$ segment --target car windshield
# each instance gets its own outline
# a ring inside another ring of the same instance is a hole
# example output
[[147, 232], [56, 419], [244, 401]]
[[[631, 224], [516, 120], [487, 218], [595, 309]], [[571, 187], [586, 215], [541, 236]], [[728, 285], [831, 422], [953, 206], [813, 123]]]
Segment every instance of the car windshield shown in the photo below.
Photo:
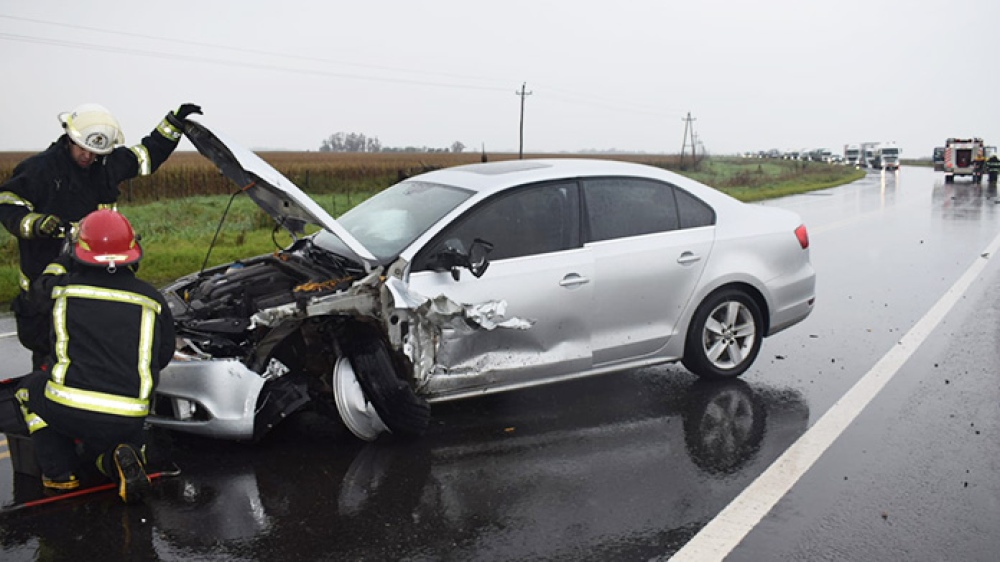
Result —
[[[445, 185], [416, 181], [403, 181], [375, 195], [343, 214], [337, 221], [381, 262], [392, 260], [404, 249], [429, 228], [457, 206], [473, 195], [472, 191]], [[343, 246], [331, 233], [323, 231], [318, 235], [316, 241], [319, 245], [336, 250]]]

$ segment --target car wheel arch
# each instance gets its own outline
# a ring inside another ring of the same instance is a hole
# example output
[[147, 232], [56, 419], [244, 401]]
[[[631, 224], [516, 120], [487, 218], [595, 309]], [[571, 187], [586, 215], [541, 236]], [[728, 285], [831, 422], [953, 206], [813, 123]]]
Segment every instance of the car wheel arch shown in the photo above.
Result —
[[753, 283], [743, 280], [730, 280], [711, 287], [707, 287], [703, 294], [696, 300], [692, 300], [692, 306], [689, 307], [689, 314], [686, 319], [689, 322], [699, 307], [705, 302], [713, 298], [722, 292], [733, 289], [741, 291], [754, 300], [759, 309], [762, 316], [763, 325], [765, 334], [770, 330], [770, 307], [768, 301], [758, 287]]
[[[709, 292], [692, 307], [690, 315], [687, 319], [687, 327], [684, 331], [683, 353], [681, 359], [686, 368], [700, 377], [710, 379], [725, 379], [739, 376], [752, 364], [758, 355], [769, 326], [769, 313], [765, 298], [753, 285], [735, 282], [717, 287]], [[750, 361], [741, 361], [731, 369], [717, 364], [707, 356], [702, 340], [706, 331], [705, 319], [728, 298], [735, 300], [745, 299], [748, 303], [752, 303], [751, 307], [740, 306], [753, 317], [757, 324], [754, 335], [754, 340], [749, 349]]]

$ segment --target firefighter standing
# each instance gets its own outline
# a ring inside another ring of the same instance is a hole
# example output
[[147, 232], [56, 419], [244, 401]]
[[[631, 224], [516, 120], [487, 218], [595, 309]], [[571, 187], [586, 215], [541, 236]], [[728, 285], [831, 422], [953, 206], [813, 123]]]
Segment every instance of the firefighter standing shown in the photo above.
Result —
[[77, 242], [41, 274], [31, 289], [39, 298], [50, 296], [54, 361], [49, 371], [37, 370], [25, 377], [17, 393], [42, 473], [42, 485], [49, 490], [70, 490], [80, 487], [78, 476], [85, 462], [95, 461], [100, 472], [118, 483], [119, 495], [128, 504], [140, 499], [150, 483], [144, 468], [145, 436], [144, 423], [161, 368], [171, 360], [174, 347], [173, 319], [165, 300], [155, 288], [133, 274], [143, 254], [127, 218], [113, 210], [98, 210], [86, 216], [80, 224]]
[[44, 151], [28, 158], [16, 166], [11, 177], [0, 187], [0, 221], [9, 232], [17, 238], [20, 263], [19, 283], [21, 291], [12, 303], [20, 343], [32, 352], [32, 369], [39, 369], [50, 352], [48, 345], [49, 319], [40, 303], [31, 302], [28, 289], [45, 267], [57, 257], [63, 248], [65, 231], [89, 213], [99, 208], [111, 207], [118, 199], [120, 182], [139, 176], [151, 174], [167, 159], [176, 147], [182, 134], [184, 119], [193, 113], [201, 113], [199, 105], [185, 104], [168, 114], [140, 144], [127, 148], [120, 145], [125, 141], [118, 122], [108, 110], [98, 104], [83, 104], [70, 113], [59, 114], [64, 133]]
[[998, 179], [998, 175], [1000, 175], [1000, 158], [994, 153], [986, 162], [985, 166], [988, 177], [988, 183], [992, 184], [996, 184]]
[[984, 172], [986, 160], [984, 154], [981, 152], [975, 156], [973, 163], [973, 183], [980, 183]]

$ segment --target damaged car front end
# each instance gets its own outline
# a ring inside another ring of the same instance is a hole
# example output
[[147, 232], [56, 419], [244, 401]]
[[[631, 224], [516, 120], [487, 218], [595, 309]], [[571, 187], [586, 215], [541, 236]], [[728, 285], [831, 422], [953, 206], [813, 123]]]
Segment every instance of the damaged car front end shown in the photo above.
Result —
[[[288, 248], [188, 275], [163, 289], [176, 324], [177, 344], [173, 362], [162, 372], [149, 422], [155, 426], [212, 437], [256, 441], [283, 419], [305, 407], [339, 419], [359, 438], [371, 441], [384, 432], [418, 436], [428, 426], [429, 403], [415, 393], [432, 370], [441, 327], [451, 322], [495, 328], [496, 302], [466, 307], [443, 299], [432, 300], [409, 292], [398, 277], [388, 277], [385, 270], [401, 271], [406, 264], [383, 264], [292, 183], [252, 153], [226, 141], [197, 122], [189, 121], [185, 132], [196, 147], [295, 238]], [[473, 253], [453, 252], [440, 258], [451, 269], [461, 265], [480, 276], [488, 263], [481, 246]], [[304, 235], [308, 224], [320, 227], [320, 234]]]

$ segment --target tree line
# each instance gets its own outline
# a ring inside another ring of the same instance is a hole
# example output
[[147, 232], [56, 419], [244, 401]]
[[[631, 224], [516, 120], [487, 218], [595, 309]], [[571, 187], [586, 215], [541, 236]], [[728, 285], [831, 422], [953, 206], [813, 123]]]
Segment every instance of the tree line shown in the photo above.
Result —
[[355, 133], [337, 132], [322, 141], [319, 152], [358, 152], [362, 153], [393, 152], [420, 152], [461, 153], [467, 147], [459, 141], [453, 142], [449, 147], [439, 148], [423, 146], [389, 147], [383, 146], [377, 136], [370, 137], [362, 133]]

